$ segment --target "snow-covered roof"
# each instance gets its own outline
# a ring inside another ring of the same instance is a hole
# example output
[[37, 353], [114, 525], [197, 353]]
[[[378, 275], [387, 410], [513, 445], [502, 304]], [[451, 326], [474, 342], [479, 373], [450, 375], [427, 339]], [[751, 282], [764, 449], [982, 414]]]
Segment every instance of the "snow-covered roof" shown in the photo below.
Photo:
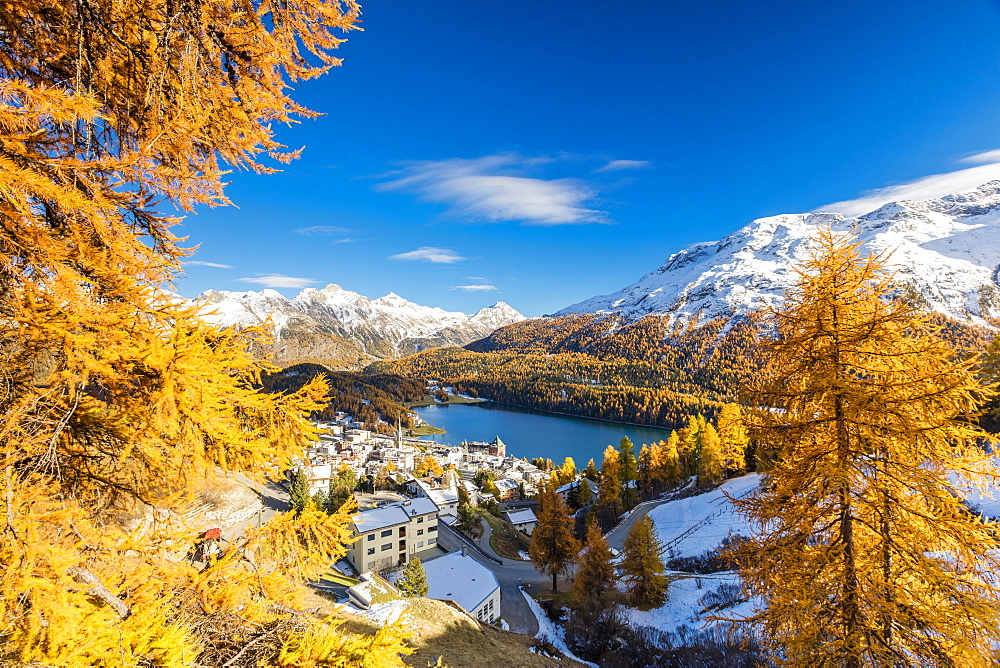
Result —
[[515, 525], [537, 522], [537, 518], [531, 509], [523, 509], [525, 510], [513, 511], [506, 511], [505, 514], [510, 522]]
[[383, 528], [408, 523], [411, 517], [429, 514], [437, 512], [437, 506], [428, 498], [417, 498], [410, 500], [396, 503], [379, 508], [362, 511], [358, 513], [354, 522], [355, 529], [360, 533], [365, 533]]
[[495, 480], [494, 483], [498, 490], [502, 491], [505, 490], [511, 490], [519, 488], [519, 484], [517, 481], [506, 479]]
[[590, 487], [592, 492], [596, 492], [598, 488], [597, 484], [586, 478], [581, 478], [580, 480], [576, 480], [561, 486], [562, 487], [557, 488], [556, 492], [562, 494], [567, 493], [578, 486], [582, 481], [586, 481], [586, 484]]
[[423, 563], [428, 585], [427, 598], [455, 601], [467, 611], [471, 613], [499, 587], [496, 577], [490, 570], [471, 557], [456, 551]]
[[433, 489], [426, 491], [429, 497], [439, 508], [448, 505], [458, 503], [459, 499], [458, 492], [453, 489]]

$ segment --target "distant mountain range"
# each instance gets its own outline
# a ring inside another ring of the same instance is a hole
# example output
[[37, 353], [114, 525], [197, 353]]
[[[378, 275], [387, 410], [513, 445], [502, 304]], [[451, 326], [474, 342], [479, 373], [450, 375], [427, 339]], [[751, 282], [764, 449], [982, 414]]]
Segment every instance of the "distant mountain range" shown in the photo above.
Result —
[[796, 280], [792, 267], [806, 257], [809, 237], [818, 225], [828, 225], [845, 235], [855, 230], [865, 252], [891, 252], [890, 262], [901, 287], [924, 299], [928, 308], [963, 323], [983, 325], [1000, 317], [1000, 181], [992, 181], [978, 188], [934, 199], [892, 202], [860, 217], [847, 217], [834, 213], [787, 214], [757, 219], [719, 241], [700, 243], [671, 255], [661, 267], [615, 293], [594, 297], [560, 310], [554, 315], [615, 314], [622, 325], [650, 315], [665, 317], [669, 322], [695, 319], [699, 322], [742, 315], [779, 301], [783, 292]]
[[197, 300], [203, 304], [203, 318], [218, 325], [243, 328], [268, 324], [275, 336], [274, 359], [277, 363], [319, 362], [338, 368], [358, 367], [379, 359], [390, 359], [438, 346], [461, 346], [486, 336], [499, 327], [523, 320], [524, 316], [501, 301], [472, 315], [415, 304], [393, 293], [374, 300], [333, 284], [321, 289], [308, 288], [290, 300], [274, 290], [240, 292], [206, 291]]
[[[992, 181], [977, 188], [929, 200], [892, 202], [860, 217], [847, 217], [834, 213], [786, 214], [757, 219], [719, 241], [699, 243], [671, 255], [661, 267], [611, 295], [596, 296], [560, 310], [551, 317], [529, 320], [502, 301], [471, 315], [418, 305], [392, 293], [374, 300], [333, 284], [321, 289], [306, 289], [290, 300], [274, 290], [238, 293], [209, 290], [200, 296], [208, 320], [222, 325], [244, 327], [270, 322], [276, 336], [274, 358], [277, 363], [319, 362], [337, 368], [355, 368], [380, 359], [392, 359], [440, 346], [466, 346], [475, 351], [532, 350], [536, 352], [574, 350], [599, 355], [625, 354], [628, 347], [655, 350], [669, 344], [663, 333], [685, 325], [740, 318], [764, 306], [776, 304], [795, 279], [794, 266], [809, 254], [808, 240], [819, 224], [843, 234], [856, 233], [864, 252], [890, 254], [889, 264], [902, 290], [950, 320], [965, 325], [992, 327], [1000, 318], [1000, 181]], [[636, 339], [650, 339], [646, 344], [635, 346]], [[657, 326], [640, 325], [653, 319]], [[626, 346], [614, 339], [633, 341]]]

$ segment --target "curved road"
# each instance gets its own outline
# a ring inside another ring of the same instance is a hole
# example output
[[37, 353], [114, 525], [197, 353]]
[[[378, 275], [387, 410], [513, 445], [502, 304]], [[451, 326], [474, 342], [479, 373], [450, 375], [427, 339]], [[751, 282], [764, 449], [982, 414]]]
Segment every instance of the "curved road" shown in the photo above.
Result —
[[[466, 549], [467, 554], [494, 573], [501, 587], [501, 616], [508, 622], [511, 631], [534, 636], [538, 631], [537, 620], [517, 588], [520, 584], [540, 591], [550, 588], [551, 577], [539, 573], [530, 561], [520, 561], [504, 558], [494, 552], [490, 546], [489, 539], [492, 528], [482, 519], [483, 535], [473, 542], [487, 554], [501, 561], [500, 565], [484, 557], [474, 549]], [[623, 521], [606, 535], [609, 544], [620, 551], [622, 541], [633, 524], [655, 507], [673, 500], [674, 493], [665, 498], [648, 501], [638, 505]], [[464, 548], [462, 540], [454, 535], [455, 530], [448, 526], [449, 531], [442, 532], [439, 539], [449, 551]], [[561, 590], [565, 591], [570, 585], [570, 579], [561, 580]]]

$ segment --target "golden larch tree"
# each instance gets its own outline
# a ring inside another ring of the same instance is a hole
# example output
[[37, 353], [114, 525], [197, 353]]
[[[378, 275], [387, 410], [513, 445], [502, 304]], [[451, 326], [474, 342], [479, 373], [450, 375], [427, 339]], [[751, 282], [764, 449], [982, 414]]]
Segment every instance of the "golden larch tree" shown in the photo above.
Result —
[[615, 579], [611, 548], [596, 522], [592, 515], [587, 522], [587, 530], [583, 549], [579, 556], [573, 583], [574, 607], [598, 611], [607, 607], [610, 603], [610, 594], [614, 593]]
[[747, 469], [746, 456], [749, 444], [744, 417], [740, 405], [733, 403], [725, 403], [722, 408], [716, 420], [716, 427], [722, 446], [722, 454], [726, 471], [734, 473], [742, 473]]
[[653, 520], [647, 514], [633, 522], [623, 542], [621, 565], [622, 576], [627, 588], [629, 604], [643, 610], [647, 610], [663, 606], [666, 601], [669, 582], [665, 575], [666, 569], [662, 557], [666, 549], [659, 539]]
[[532, 562], [539, 571], [552, 576], [553, 592], [557, 591], [557, 576], [566, 571], [575, 561], [580, 550], [580, 544], [573, 533], [574, 521], [561, 495], [555, 493], [555, 486], [551, 484], [546, 486], [538, 496], [539, 510], [538, 523], [532, 533], [529, 554]]
[[596, 503], [596, 509], [600, 516], [602, 521], [614, 523], [622, 511], [621, 492], [621, 469], [619, 453], [614, 447], [609, 445], [604, 451], [601, 472], [601, 482]]
[[[354, 0], [226, 3], [125, 0], [40, 1], [0, 6], [0, 352], [0, 661], [54, 665], [206, 665], [348, 663], [367, 654], [369, 665], [398, 665], [403, 648], [398, 627], [370, 638], [345, 635], [305, 613], [301, 582], [320, 573], [344, 553], [353, 504], [331, 515], [307, 505], [299, 516], [283, 515], [241, 536], [202, 570], [181, 559], [195, 537], [176, 512], [189, 504], [194, 487], [223, 472], [240, 472], [258, 481], [289, 466], [315, 434], [304, 416], [322, 406], [327, 386], [319, 379], [288, 395], [259, 392], [261, 374], [272, 369], [259, 359], [269, 343], [256, 332], [216, 331], [165, 292], [187, 254], [170, 230], [177, 218], [162, 212], [226, 203], [222, 178], [229, 167], [270, 171], [258, 157], [292, 158], [273, 137], [271, 125], [314, 115], [287, 96], [291, 84], [318, 76], [339, 61], [331, 53], [360, 15]], [[150, 506], [157, 508], [148, 522], [131, 529], [120, 519]]]
[[771, 363], [756, 389], [756, 403], [769, 408], [756, 413], [756, 437], [778, 449], [778, 459], [757, 493], [736, 503], [758, 532], [734, 552], [747, 590], [765, 603], [751, 620], [760, 626], [776, 661], [793, 665], [926, 665], [987, 666], [1000, 639], [1000, 593], [996, 585], [998, 525], [967, 509], [956, 480], [967, 486], [994, 482], [997, 474], [987, 454], [976, 446], [982, 435], [967, 418], [989, 394], [973, 373], [976, 359], [957, 354], [910, 303], [891, 299], [895, 289], [882, 257], [862, 257], [852, 236], [819, 227], [810, 257], [797, 268], [798, 278], [781, 309], [773, 313], [776, 337], [769, 345]]
[[725, 471], [722, 444], [719, 434], [711, 423], [707, 423], [699, 430], [698, 437], [697, 465], [696, 469], [698, 485], [713, 485], [719, 483], [722, 479]]

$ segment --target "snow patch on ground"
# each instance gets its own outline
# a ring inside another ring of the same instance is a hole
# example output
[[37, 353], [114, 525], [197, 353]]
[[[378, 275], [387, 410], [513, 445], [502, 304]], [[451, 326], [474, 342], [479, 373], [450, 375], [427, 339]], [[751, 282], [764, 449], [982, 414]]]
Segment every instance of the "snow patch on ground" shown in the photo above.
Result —
[[526, 561], [530, 561], [530, 554], [522, 550], [518, 552], [518, 554], [519, 558]]
[[545, 639], [568, 657], [583, 664], [597, 668], [597, 664], [584, 661], [575, 656], [566, 645], [563, 629], [550, 620], [537, 601], [522, 589], [521, 592], [535, 617], [538, 623], [539, 630], [535, 637], [539, 639]]
[[341, 609], [346, 612], [364, 617], [373, 624], [382, 627], [392, 624], [401, 618], [404, 612], [409, 606], [409, 602], [402, 600], [395, 600], [384, 603], [372, 605], [368, 610], [362, 610], [352, 604], [345, 604]]
[[754, 491], [760, 483], [760, 474], [750, 474], [729, 480], [719, 487], [707, 493], [673, 501], [659, 506], [649, 511], [648, 515], [653, 521], [661, 542], [668, 547], [666, 558], [696, 556], [718, 547], [729, 534], [751, 536], [751, 529], [743, 517], [736, 513], [728, 497], [741, 498]]
[[[661, 542], [669, 547], [665, 557], [693, 557], [718, 548], [728, 535], [750, 536], [753, 532], [745, 519], [737, 513], [729, 498], [742, 498], [756, 490], [761, 480], [760, 474], [750, 474], [729, 480], [710, 492], [669, 502], [652, 509], [648, 514], [653, 521]], [[679, 627], [702, 628], [712, 623], [705, 619], [714, 613], [729, 618], [739, 619], [750, 615], [759, 604], [752, 601], [710, 610], [708, 608], [719, 605], [726, 598], [735, 598], [741, 580], [736, 572], [724, 572], [707, 575], [674, 574], [679, 577], [670, 584], [666, 604], [661, 608], [645, 611], [632, 608], [623, 609], [630, 624], [638, 626], [648, 626], [672, 632]], [[730, 596], [713, 596], [720, 588], [729, 589]]]
[[673, 632], [682, 625], [692, 628], [702, 628], [711, 623], [705, 620], [713, 613], [729, 618], [738, 619], [747, 617], [752, 614], [754, 607], [752, 601], [710, 610], [705, 609], [717, 602], [710, 599], [702, 600], [708, 595], [727, 585], [738, 587], [741, 579], [734, 571], [708, 575], [687, 577], [676, 580], [669, 585], [667, 602], [663, 607], [647, 611], [630, 608], [624, 608], [625, 617], [632, 625], [653, 627], [661, 630]]

